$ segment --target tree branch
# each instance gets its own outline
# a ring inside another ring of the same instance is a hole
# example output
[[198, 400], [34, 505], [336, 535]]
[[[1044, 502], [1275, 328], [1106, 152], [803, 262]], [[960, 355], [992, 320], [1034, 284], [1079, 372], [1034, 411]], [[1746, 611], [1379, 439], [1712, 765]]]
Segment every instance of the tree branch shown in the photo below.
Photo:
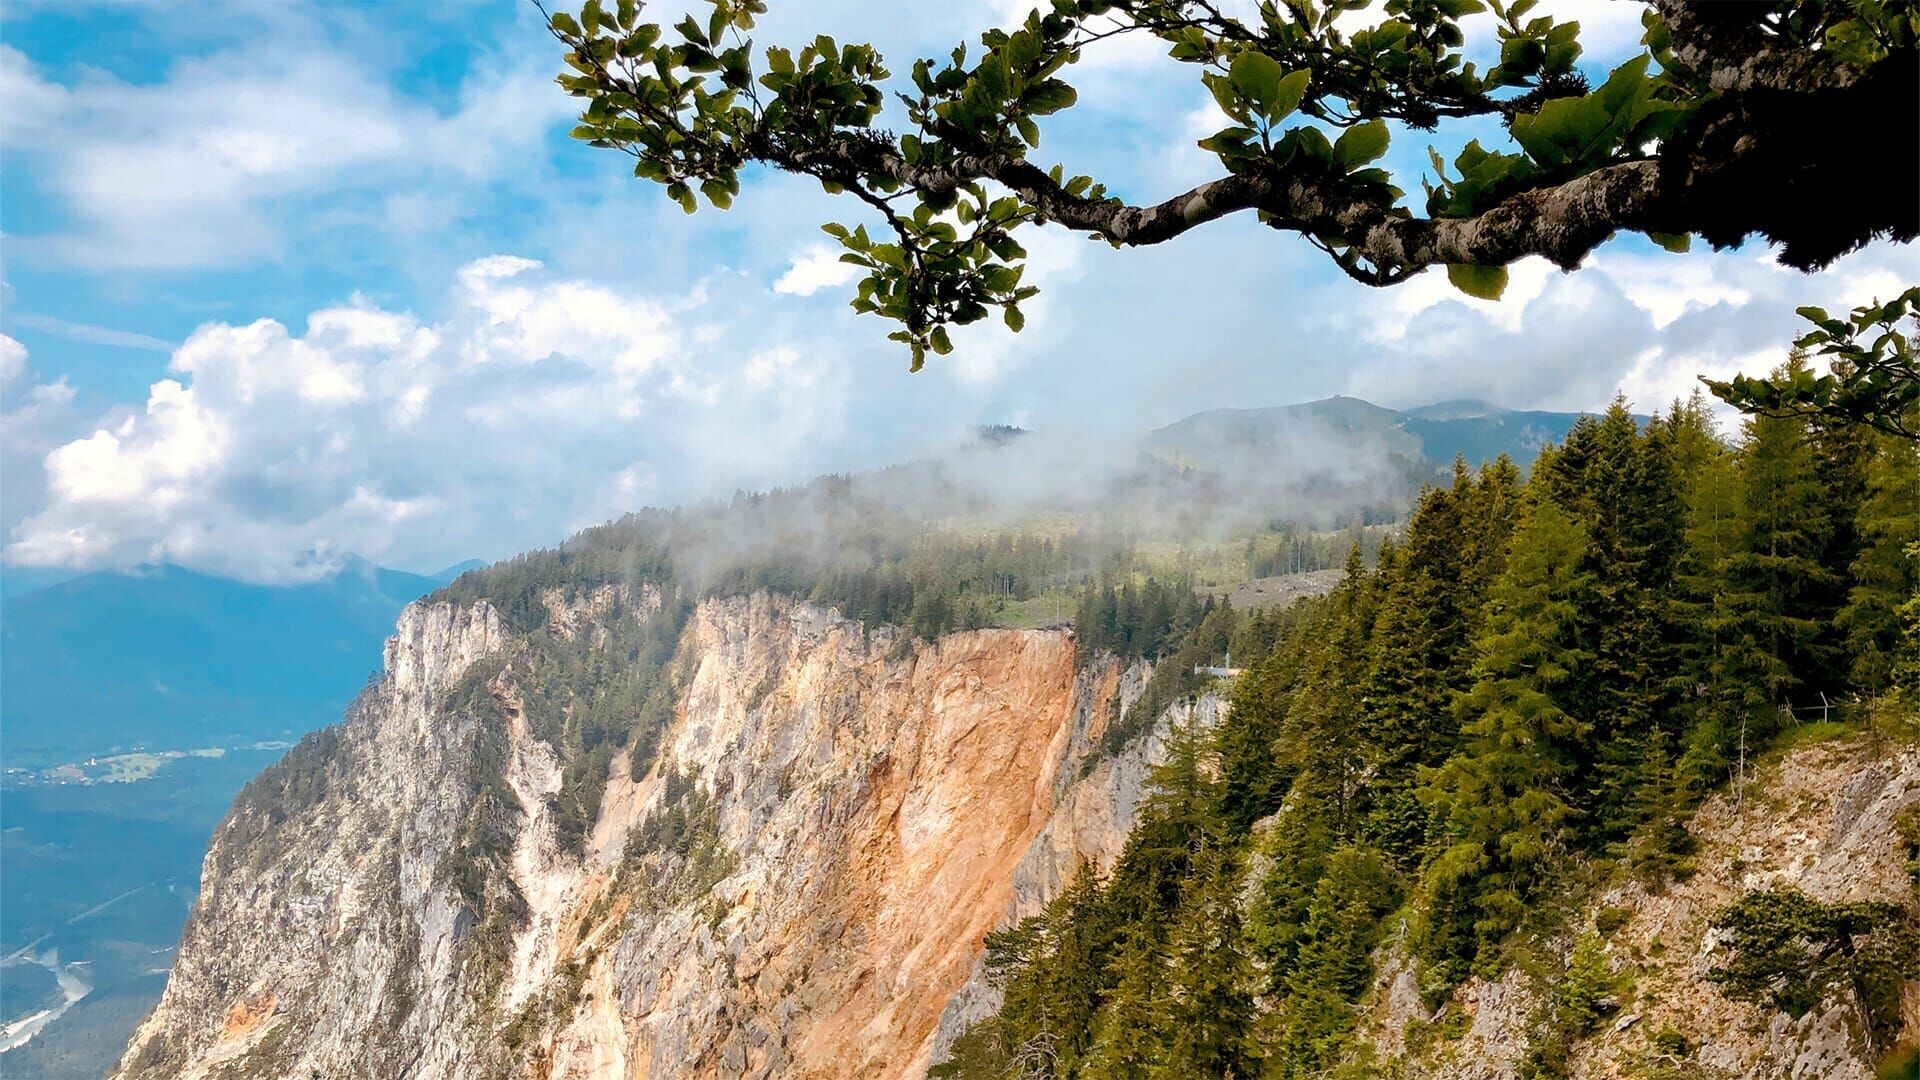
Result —
[[1658, 211], [1658, 166], [1653, 161], [1635, 161], [1602, 169], [1555, 186], [1518, 194], [1473, 218], [1435, 220], [1415, 217], [1392, 205], [1384, 190], [1328, 175], [1293, 175], [1283, 170], [1237, 174], [1207, 182], [1151, 206], [1072, 195], [1035, 164], [1011, 155], [964, 155], [940, 166], [911, 165], [878, 140], [848, 140], [801, 148], [769, 148], [772, 161], [795, 171], [840, 177], [851, 173], [886, 178], [925, 192], [944, 193], [968, 183], [989, 179], [1006, 187], [1051, 221], [1128, 247], [1159, 244], [1227, 215], [1248, 210], [1264, 211], [1273, 227], [1308, 235], [1345, 237], [1360, 257], [1398, 278], [1432, 265], [1451, 263], [1500, 265], [1535, 253], [1569, 269], [1617, 229], [1669, 227]]
[[1766, 5], [1685, 0], [1654, 0], [1654, 7], [1665, 20], [1672, 37], [1673, 58], [1680, 67], [1703, 80], [1705, 89], [1717, 92], [1741, 92], [1757, 90], [1803, 94], [1813, 90], [1849, 88], [1863, 72], [1837, 59], [1831, 52], [1792, 45], [1764, 32], [1757, 18]]

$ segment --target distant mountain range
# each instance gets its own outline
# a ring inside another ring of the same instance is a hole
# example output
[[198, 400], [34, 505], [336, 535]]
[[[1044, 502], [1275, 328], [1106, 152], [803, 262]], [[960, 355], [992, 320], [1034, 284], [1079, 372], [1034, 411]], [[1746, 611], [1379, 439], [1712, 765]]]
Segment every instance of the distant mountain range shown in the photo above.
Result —
[[[427, 576], [352, 561], [327, 579], [295, 586], [251, 585], [167, 565], [118, 574], [12, 569], [0, 574], [0, 671], [7, 766], [41, 767], [84, 755], [235, 744], [264, 739], [291, 739], [333, 720], [380, 660], [380, 644], [403, 605], [481, 564], [472, 560]], [[1459, 455], [1474, 463], [1506, 452], [1525, 467], [1544, 443], [1562, 438], [1580, 414], [1505, 410], [1479, 401], [1455, 401], [1398, 411], [1346, 396], [1293, 405], [1201, 412], [1147, 434], [1144, 445], [1157, 458], [1218, 473], [1227, 483], [1252, 487], [1289, 473], [1275, 498], [1301, 506], [1320, 493], [1376, 488], [1379, 502], [1391, 504], [1395, 487], [1433, 477]], [[997, 445], [1019, 437], [1019, 428], [982, 428], [982, 438]], [[1383, 486], [1383, 468], [1402, 479]]]
[[7, 596], [0, 610], [0, 672], [7, 767], [40, 767], [84, 756], [143, 749], [184, 749], [296, 737], [333, 720], [380, 660], [380, 645], [402, 607], [477, 564], [463, 564], [434, 575], [411, 574], [354, 559], [328, 578], [296, 586], [256, 585], [218, 578], [173, 566], [89, 573]]
[[1260, 462], [1385, 454], [1443, 470], [1459, 455], [1474, 465], [1505, 453], [1524, 468], [1532, 463], [1542, 445], [1562, 439], [1583, 413], [1507, 410], [1476, 400], [1450, 401], [1408, 410], [1393, 410], [1356, 398], [1338, 396], [1311, 402], [1274, 407], [1212, 410], [1195, 414], [1149, 433], [1147, 443], [1154, 451], [1183, 463], [1231, 468], [1257, 468]]

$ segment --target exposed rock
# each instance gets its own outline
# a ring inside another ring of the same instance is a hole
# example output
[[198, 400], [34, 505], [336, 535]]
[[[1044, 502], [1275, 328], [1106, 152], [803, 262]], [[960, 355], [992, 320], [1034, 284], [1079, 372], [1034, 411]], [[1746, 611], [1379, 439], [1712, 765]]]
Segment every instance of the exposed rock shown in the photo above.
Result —
[[[122, 1076], [909, 1076], [925, 1072], [954, 994], [973, 982], [985, 933], [1046, 903], [1085, 858], [1105, 866], [1122, 845], [1168, 719], [1119, 758], [1082, 768], [1109, 718], [1139, 694], [1148, 671], [1099, 662], [1080, 670], [1069, 632], [984, 630], [911, 644], [821, 609], [764, 595], [700, 603], [680, 642], [685, 685], [655, 768], [635, 778], [620, 755], [581, 854], [558, 841], [548, 798], [561, 786], [563, 765], [526, 711], [511, 640], [490, 608], [410, 607], [387, 653], [388, 676], [367, 692], [313, 763], [313, 784], [269, 773], [248, 790], [213, 842], [202, 893], [163, 1001], [135, 1035]], [[515, 897], [524, 908], [495, 954], [451, 863], [473, 827], [476, 784], [504, 782], [508, 839], [491, 895]], [[628, 857], [632, 831], [663, 810], [673, 789], [712, 812], [717, 878], [689, 882], [673, 860]], [[602, 590], [586, 597], [546, 596], [551, 634], [570, 639], [621, 607], [658, 601]], [[1208, 724], [1221, 703], [1211, 697], [1190, 708]]]
[[[642, 776], [617, 754], [586, 836], [562, 842], [555, 799], [576, 767], [537, 733], [556, 729], [523, 640], [487, 604], [410, 606], [386, 652], [387, 675], [363, 694], [341, 726], [311, 738], [248, 787], [212, 840], [199, 899], [162, 1002], [137, 1031], [118, 1072], [125, 1077], [917, 1077], [998, 1000], [981, 973], [984, 935], [1043, 909], [1085, 865], [1107, 870], [1121, 851], [1173, 724], [1218, 724], [1227, 704], [1213, 693], [1176, 705], [1115, 756], [1097, 756], [1107, 726], [1143, 693], [1150, 668], [1079, 658], [1070, 632], [982, 630], [916, 643], [813, 606], [764, 595], [700, 602], [687, 621], [673, 666], [677, 705]], [[1615, 1078], [1644, 1072], [1663, 1032], [1687, 1035], [1692, 1067], [1712, 1076], [1869, 1078], [1853, 1012], [1837, 1000], [1799, 1020], [1722, 997], [1703, 977], [1722, 957], [1707, 923], [1743, 890], [1786, 883], [1824, 900], [1900, 897], [1909, 888], [1890, 822], [1920, 796], [1920, 752], [1831, 743], [1785, 754], [1738, 801], [1718, 796], [1695, 816], [1698, 874], [1659, 893], [1624, 883], [1583, 901], [1576, 924], [1612, 907], [1609, 958], [1632, 981], [1614, 1020], [1572, 1049], [1574, 1076]], [[1379, 1060], [1402, 1058], [1410, 1075], [1494, 1080], [1518, 1075], [1542, 991], [1519, 971], [1459, 987], [1440, 1025], [1423, 1002], [1402, 931], [1384, 948], [1360, 1030]], [[657, 609], [659, 594], [612, 589], [545, 597], [547, 641], [603, 642], [615, 620]]]
[[211, 840], [200, 894], [160, 1004], [136, 1031], [120, 1070], [127, 1075], [453, 1075], [463, 1050], [435, 1033], [472, 1024], [459, 941], [468, 921], [446, 882], [445, 864], [468, 799], [464, 778], [475, 740], [471, 716], [448, 706], [448, 695], [472, 666], [502, 649], [507, 639], [494, 609], [483, 603], [466, 610], [417, 603], [406, 609], [386, 650], [387, 676], [355, 703], [345, 724], [298, 749], [252, 784]]
[[[1623, 1015], [1574, 1047], [1570, 1076], [1599, 1078], [1641, 1075], [1666, 1056], [1654, 1043], [1663, 1033], [1678, 1033], [1693, 1047], [1690, 1066], [1711, 1077], [1871, 1080], [1875, 1070], [1851, 1003], [1832, 999], [1797, 1021], [1780, 1012], [1725, 997], [1704, 976], [1727, 959], [1709, 922], [1744, 892], [1776, 886], [1795, 888], [1820, 901], [1910, 899], [1905, 858], [1895, 848], [1894, 816], [1920, 799], [1920, 750], [1844, 741], [1792, 750], [1768, 765], [1744, 787], [1744, 800], [1725, 793], [1707, 800], [1689, 825], [1698, 847], [1694, 874], [1657, 892], [1628, 880], [1594, 896], [1579, 914], [1579, 925], [1590, 926], [1601, 909], [1625, 918], [1606, 943], [1616, 972], [1631, 976], [1632, 993]], [[1493, 982], [1472, 978], [1455, 993], [1452, 1003], [1472, 1020], [1459, 1039], [1442, 1038], [1408, 1062], [1410, 1075], [1458, 1080], [1515, 1078], [1527, 1048], [1529, 1019], [1540, 1004], [1538, 990], [1516, 971]], [[1396, 942], [1383, 949], [1365, 1030], [1378, 1058], [1402, 1054], [1409, 1021], [1428, 1020], [1403, 946]]]

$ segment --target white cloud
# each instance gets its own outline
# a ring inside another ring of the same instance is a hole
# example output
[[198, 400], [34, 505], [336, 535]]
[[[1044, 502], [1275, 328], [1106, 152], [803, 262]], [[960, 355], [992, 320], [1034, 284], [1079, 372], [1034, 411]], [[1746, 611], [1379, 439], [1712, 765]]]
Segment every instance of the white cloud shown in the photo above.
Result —
[[1840, 310], [1895, 294], [1905, 281], [1920, 280], [1920, 251], [1878, 244], [1843, 259], [1826, 273], [1808, 275], [1778, 266], [1765, 248], [1681, 256], [1650, 251], [1612, 245], [1594, 254], [1580, 270], [1565, 276], [1538, 259], [1515, 265], [1507, 294], [1498, 302], [1477, 301], [1453, 291], [1440, 271], [1429, 271], [1367, 308], [1352, 300], [1328, 306], [1357, 313], [1336, 323], [1372, 341], [1375, 354], [1349, 376], [1347, 392], [1397, 406], [1458, 397], [1479, 397], [1512, 408], [1591, 409], [1618, 391], [1648, 410], [1692, 392], [1700, 375], [1762, 374], [1783, 360], [1792, 339], [1805, 328], [1793, 309], [1809, 303]]
[[16, 381], [22, 379], [27, 373], [27, 352], [24, 346], [14, 339], [5, 335], [0, 335], [0, 393], [10, 389]]
[[[1710, 308], [1718, 304], [1744, 305], [1754, 298], [1753, 288], [1742, 279], [1752, 276], [1742, 272], [1737, 259], [1695, 258], [1675, 258], [1670, 254], [1624, 254], [1601, 251], [1590, 259], [1587, 267], [1607, 276], [1639, 307], [1648, 313], [1657, 328], [1664, 328], [1689, 312]], [[1791, 273], [1772, 265], [1771, 253], [1758, 253], [1745, 257], [1765, 274], [1780, 275]]]
[[1483, 300], [1463, 294], [1451, 284], [1443, 268], [1432, 268], [1385, 292], [1383, 305], [1370, 305], [1361, 324], [1370, 336], [1385, 340], [1398, 340], [1405, 337], [1408, 327], [1418, 315], [1440, 304], [1453, 303], [1461, 305], [1483, 316], [1490, 322], [1510, 332], [1518, 330], [1527, 307], [1540, 295], [1557, 269], [1543, 258], [1531, 257], [1509, 266], [1509, 283], [1499, 300]]
[[[430, 563], [484, 537], [492, 554], [557, 539], [559, 527], [598, 521], [635, 507], [635, 499], [700, 496], [715, 488], [785, 481], [836, 445], [846, 395], [845, 368], [790, 345], [743, 349], [710, 326], [722, 311], [686, 298], [659, 299], [547, 275], [531, 260], [496, 256], [469, 264], [459, 275], [448, 316], [437, 323], [356, 301], [312, 313], [301, 335], [273, 320], [201, 326], [172, 356], [169, 377], [153, 384], [143, 411], [112, 417], [45, 453], [46, 505], [14, 527], [7, 561], [27, 565], [118, 566], [165, 560], [258, 580], [287, 580], [322, 572], [344, 552]], [[10, 343], [0, 354], [0, 370], [10, 386], [23, 378], [24, 351]]]
[[0, 522], [14, 522], [43, 505], [45, 482], [42, 460], [48, 452], [84, 429], [74, 407], [75, 391], [64, 378], [42, 383], [31, 368], [27, 349], [13, 338], [0, 333], [0, 516]]
[[0, 45], [0, 105], [10, 117], [0, 140], [11, 156], [36, 162], [38, 183], [67, 208], [71, 224], [60, 232], [11, 239], [36, 257], [95, 267], [190, 267], [234, 264], [281, 251], [291, 220], [313, 216], [315, 205], [337, 210], [365, 197], [367, 218], [389, 224], [444, 221], [448, 212], [420, 199], [446, 199], [450, 185], [478, 180], [513, 165], [572, 107], [544, 71], [528, 66], [483, 71], [468, 79], [452, 108], [441, 110], [405, 96], [353, 58], [281, 35], [241, 48], [177, 60], [160, 83], [129, 83], [89, 69], [69, 86], [46, 77], [20, 52]]
[[778, 293], [802, 296], [810, 296], [822, 290], [847, 284], [859, 275], [859, 267], [840, 261], [840, 252], [824, 244], [813, 244], [794, 257], [789, 267], [774, 283], [773, 290]]
[[12, 313], [9, 320], [20, 326], [38, 330], [83, 343], [165, 352], [172, 350], [174, 343], [146, 334], [73, 322], [59, 318], [29, 313]]

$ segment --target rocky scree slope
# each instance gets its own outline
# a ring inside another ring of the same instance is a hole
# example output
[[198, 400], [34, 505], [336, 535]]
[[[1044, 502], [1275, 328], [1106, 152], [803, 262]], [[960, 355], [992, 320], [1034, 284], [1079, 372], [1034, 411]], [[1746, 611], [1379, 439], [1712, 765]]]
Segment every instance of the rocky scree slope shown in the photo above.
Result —
[[[1588, 1037], [1570, 1040], [1562, 1075], [1578, 1078], [1646, 1077], [1679, 1080], [1874, 1080], [1880, 1063], [1862, 1035], [1857, 1002], [1838, 992], [1798, 1019], [1770, 1007], [1729, 999], [1706, 975], [1730, 959], [1726, 935], [1712, 926], [1715, 916], [1746, 893], [1791, 888], [1823, 903], [1866, 901], [1915, 902], [1915, 883], [1898, 820], [1920, 803], [1920, 748], [1856, 737], [1787, 750], [1758, 769], [1741, 794], [1726, 792], [1708, 799], [1687, 825], [1696, 847], [1691, 874], [1659, 888], [1627, 879], [1567, 900], [1570, 928], [1603, 937], [1606, 968], [1615, 987], [1613, 1009]], [[1368, 1060], [1384, 1063], [1398, 1075], [1446, 1080], [1508, 1080], [1530, 1074], [1527, 1054], [1539, 1039], [1556, 1037], [1545, 1010], [1573, 941], [1541, 942], [1545, 955], [1534, 971], [1517, 964], [1496, 979], [1473, 977], [1433, 1009], [1421, 1000], [1416, 971], [1402, 941], [1384, 946], [1361, 1029]], [[1907, 982], [1901, 1003], [1901, 1035], [1891, 1061], [1920, 1062], [1920, 984]]]

